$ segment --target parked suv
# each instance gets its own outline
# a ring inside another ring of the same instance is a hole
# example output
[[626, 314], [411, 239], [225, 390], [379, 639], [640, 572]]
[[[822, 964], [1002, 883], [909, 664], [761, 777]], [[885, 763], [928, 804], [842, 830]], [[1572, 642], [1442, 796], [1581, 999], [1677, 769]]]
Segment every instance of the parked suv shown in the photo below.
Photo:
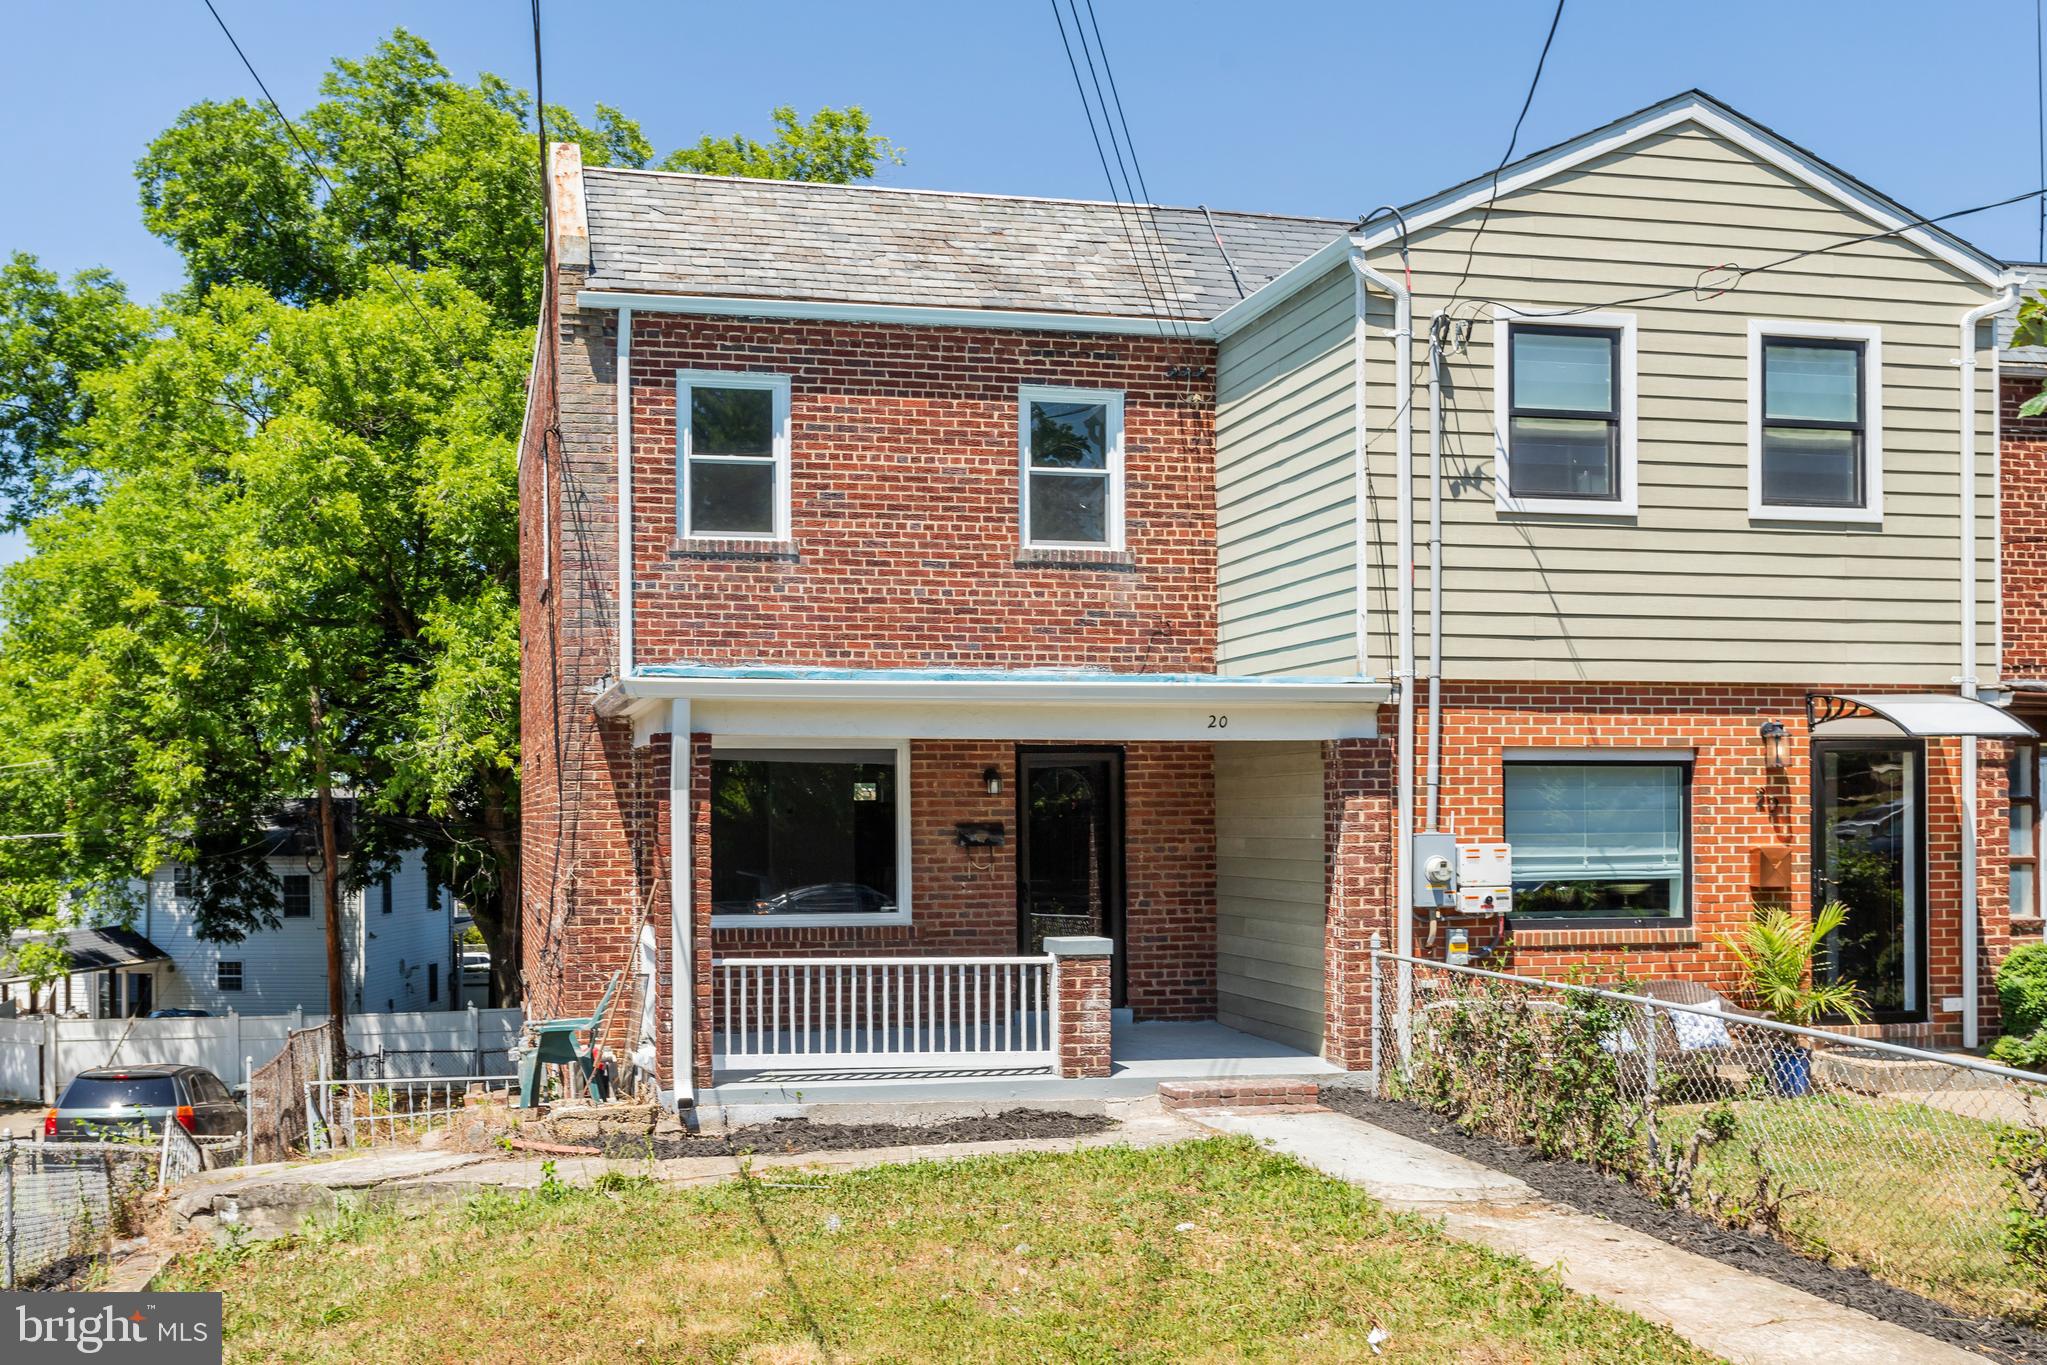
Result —
[[142, 1065], [132, 1067], [95, 1069], [81, 1072], [67, 1084], [56, 1108], [46, 1112], [43, 1133], [46, 1141], [87, 1141], [143, 1134], [161, 1134], [164, 1123], [174, 1120], [196, 1137], [239, 1136], [245, 1129], [244, 1111], [218, 1076], [203, 1068], [186, 1065]]

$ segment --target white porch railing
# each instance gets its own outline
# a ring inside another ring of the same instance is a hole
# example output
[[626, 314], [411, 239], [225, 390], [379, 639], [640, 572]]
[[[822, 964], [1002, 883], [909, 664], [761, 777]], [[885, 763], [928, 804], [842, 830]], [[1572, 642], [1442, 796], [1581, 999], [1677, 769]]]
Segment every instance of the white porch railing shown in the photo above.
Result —
[[1052, 1012], [1053, 960], [1045, 957], [854, 958], [727, 958], [713, 961], [713, 1068], [781, 1071], [1023, 1069], [1053, 1066], [1056, 1049]]

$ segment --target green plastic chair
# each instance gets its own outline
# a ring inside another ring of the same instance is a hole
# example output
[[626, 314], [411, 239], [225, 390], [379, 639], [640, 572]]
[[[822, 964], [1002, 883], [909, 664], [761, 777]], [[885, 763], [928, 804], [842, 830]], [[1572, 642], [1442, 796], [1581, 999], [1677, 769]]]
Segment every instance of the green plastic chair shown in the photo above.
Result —
[[[607, 1076], [594, 1070], [593, 1048], [623, 978], [622, 970], [611, 977], [593, 1014], [586, 1018], [567, 1018], [530, 1022], [526, 1031], [534, 1036], [534, 1043], [523, 1052], [519, 1062], [520, 1108], [530, 1108], [537, 1104], [542, 1066], [553, 1063], [579, 1066], [589, 1092], [601, 1102], [610, 1098]], [[578, 1043], [578, 1034], [588, 1034], [588, 1042]]]

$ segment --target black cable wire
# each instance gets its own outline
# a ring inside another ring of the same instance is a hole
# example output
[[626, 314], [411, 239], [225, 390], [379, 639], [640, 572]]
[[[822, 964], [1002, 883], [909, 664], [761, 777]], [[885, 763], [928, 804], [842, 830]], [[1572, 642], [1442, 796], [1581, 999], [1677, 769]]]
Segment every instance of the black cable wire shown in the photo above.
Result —
[[[2047, 185], [2047, 34], [2043, 34], [2042, 0], [2035, 0], [2036, 60], [2036, 109], [2038, 165], [2038, 179]], [[2038, 242], [2036, 260], [2047, 260], [2047, 199], [2042, 199], [2038, 214]]]
[[[290, 120], [285, 114], [216, 7], [212, 0], [203, 0], [211, 15], [262, 94], [264, 99], [313, 174], [332, 199], [336, 190]], [[426, 333], [444, 353], [444, 358], [452, 355], [445, 342], [429, 322], [412, 292], [389, 262], [379, 262], [415, 314]]]
[[1117, 208], [1117, 215], [1130, 250], [1139, 283], [1146, 297], [1148, 306], [1156, 318], [1164, 319], [1165, 310], [1153, 293], [1150, 280], [1146, 276], [1136, 240], [1131, 232], [1120, 195], [1096, 126], [1093, 105], [1089, 102], [1067, 34], [1064, 17], [1060, 13], [1058, 0], [1049, 0], [1060, 34], [1065, 53], [1104, 175]]
[[[1110, 96], [1114, 103], [1117, 120], [1121, 126], [1123, 143], [1129, 150], [1130, 164], [1136, 175], [1138, 197], [1147, 207], [1140, 220], [1149, 226], [1164, 265], [1165, 285], [1177, 317], [1186, 314], [1186, 305], [1173, 264], [1170, 251], [1158, 226], [1156, 210], [1145, 179], [1105, 43], [1102, 37], [1093, 0], [1085, 0], [1095, 38], [1095, 50], [1100, 53], [1102, 69], [1108, 80]], [[1188, 335], [1183, 321], [1182, 334]], [[1082, 48], [1087, 49], [1084, 34]]]
[[1507, 149], [1491, 176], [1492, 184], [1481, 219], [1468, 244], [1465, 262], [1447, 308], [1454, 308], [1472, 267], [1477, 243], [1487, 227], [1498, 191], [1499, 176], [1512, 160], [1518, 143], [1519, 134], [1539, 86], [1547, 59], [1565, 7], [1565, 0], [1558, 0], [1532, 77], [1513, 127]]

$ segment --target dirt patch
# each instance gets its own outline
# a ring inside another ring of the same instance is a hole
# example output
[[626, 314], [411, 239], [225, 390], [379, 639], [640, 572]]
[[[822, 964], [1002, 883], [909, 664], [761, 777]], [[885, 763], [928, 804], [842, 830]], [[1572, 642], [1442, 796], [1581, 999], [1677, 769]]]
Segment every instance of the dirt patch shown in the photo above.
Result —
[[1328, 1107], [1523, 1180], [1547, 1198], [1650, 1235], [1678, 1247], [1769, 1278], [1933, 1338], [2013, 1365], [2047, 1365], [2047, 1333], [1997, 1318], [1975, 1317], [1878, 1280], [1859, 1268], [1827, 1264], [1802, 1255], [1772, 1238], [1722, 1227], [1685, 1210], [1665, 1207], [1638, 1189], [1574, 1161], [1545, 1159], [1530, 1148], [1462, 1131], [1447, 1119], [1412, 1104], [1377, 1099], [1356, 1088], [1325, 1087], [1321, 1098]]
[[960, 1118], [926, 1126], [879, 1123], [855, 1124], [816, 1123], [805, 1119], [787, 1119], [735, 1129], [723, 1135], [690, 1135], [679, 1138], [651, 1138], [634, 1135], [610, 1135], [597, 1139], [606, 1157], [667, 1159], [724, 1155], [840, 1151], [886, 1147], [1076, 1137], [1104, 1132], [1116, 1127], [1116, 1121], [1102, 1115], [1082, 1115], [1018, 1108], [995, 1114]]

